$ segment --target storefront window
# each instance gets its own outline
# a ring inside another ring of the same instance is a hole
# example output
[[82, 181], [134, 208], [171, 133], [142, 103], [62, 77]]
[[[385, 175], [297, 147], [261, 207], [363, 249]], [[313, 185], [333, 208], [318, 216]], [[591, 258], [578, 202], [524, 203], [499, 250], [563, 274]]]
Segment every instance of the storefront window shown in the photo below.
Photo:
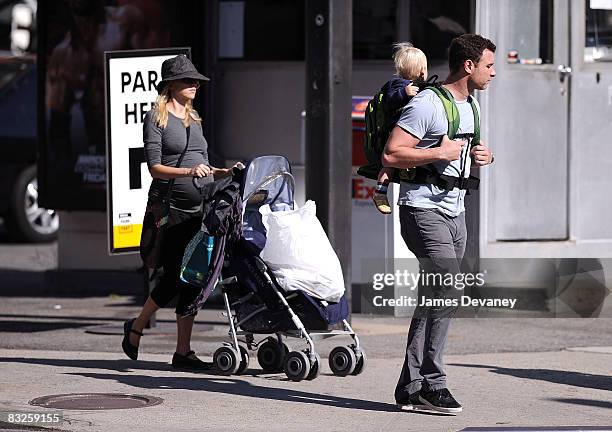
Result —
[[553, 21], [554, 17], [553, 0], [522, 0], [518, 2], [513, 2], [510, 11], [510, 45], [507, 57], [508, 63], [533, 64], [549, 64], [553, 62]]
[[181, 0], [73, 0], [64, 2], [39, 2], [39, 18], [44, 25], [39, 33], [38, 69], [46, 81], [38, 90], [45, 105], [39, 105], [39, 114], [45, 125], [39, 132], [40, 167], [39, 182], [45, 207], [66, 210], [104, 210], [106, 206], [106, 144], [104, 52], [124, 50], [191, 46], [195, 64], [202, 65], [195, 56], [203, 51], [202, 23], [205, 17], [203, 11], [204, 3]]
[[447, 51], [451, 41], [454, 37], [469, 32], [472, 28], [473, 2], [469, 0], [382, 0], [378, 1], [362, 0], [354, 0], [353, 5], [354, 9], [353, 34], [354, 42], [353, 51], [354, 59], [376, 59], [389, 60], [392, 55], [392, 44], [399, 41], [408, 41], [424, 51], [430, 61], [440, 60], [445, 62], [447, 58]]
[[397, 23], [399, 0], [381, 0], [377, 1], [355, 0], [353, 3], [353, 57], [357, 60], [365, 60], [390, 59], [392, 51], [391, 45], [398, 40], [398, 28]]
[[221, 0], [219, 4], [219, 57], [223, 59], [236, 59], [256, 61], [280, 61], [305, 60], [305, 5], [304, 0], [257, 0], [227, 1]]
[[586, 23], [585, 46], [585, 54], [584, 58], [585, 62], [591, 62], [612, 61], [612, 1], [608, 0], [586, 0]]
[[[452, 38], [472, 30], [473, 0], [353, 0], [353, 59], [358, 60], [391, 60], [392, 46], [397, 41], [409, 41], [423, 50], [431, 60], [446, 60], [448, 47]], [[305, 60], [305, 0], [220, 0], [219, 5], [219, 57], [223, 59], [270, 61]]]

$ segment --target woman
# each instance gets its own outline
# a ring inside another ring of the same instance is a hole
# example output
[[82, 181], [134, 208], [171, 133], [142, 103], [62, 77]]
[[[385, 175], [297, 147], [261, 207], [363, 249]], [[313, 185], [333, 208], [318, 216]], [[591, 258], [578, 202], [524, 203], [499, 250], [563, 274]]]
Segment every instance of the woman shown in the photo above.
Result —
[[[195, 315], [184, 316], [187, 308], [198, 296], [200, 289], [181, 282], [179, 276], [183, 254], [187, 244], [200, 228], [202, 217], [202, 198], [192, 181], [194, 177], [202, 178], [199, 183], [212, 182], [214, 178], [231, 175], [231, 170], [210, 167], [207, 152], [207, 143], [203, 135], [200, 118], [192, 106], [192, 102], [201, 83], [210, 80], [199, 73], [189, 59], [184, 54], [162, 62], [162, 79], [157, 88], [159, 94], [154, 108], [145, 115], [143, 135], [147, 164], [153, 179], [149, 192], [149, 200], [161, 199], [167, 193], [169, 180], [174, 179], [170, 203], [170, 212], [161, 255], [161, 261], [164, 271], [159, 283], [150, 294], [138, 317], [125, 322], [122, 347], [126, 355], [132, 359], [137, 360], [140, 339], [143, 329], [154, 312], [167, 304], [178, 294], [176, 311], [177, 327], [177, 346], [172, 361], [172, 366], [179, 369], [209, 369], [211, 365], [200, 360], [191, 349], [190, 342]], [[177, 168], [177, 164], [184, 149], [185, 154], [181, 163]], [[189, 129], [188, 145], [186, 149], [188, 125]]]

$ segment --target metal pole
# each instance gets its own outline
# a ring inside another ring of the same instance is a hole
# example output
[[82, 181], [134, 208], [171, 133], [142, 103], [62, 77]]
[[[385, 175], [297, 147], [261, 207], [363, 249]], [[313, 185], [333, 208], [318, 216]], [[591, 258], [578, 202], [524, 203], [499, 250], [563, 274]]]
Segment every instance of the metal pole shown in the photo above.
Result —
[[352, 164], [351, 86], [352, 64], [352, 0], [306, 0], [306, 196], [317, 203], [317, 214], [340, 260], [345, 280], [347, 299], [351, 305], [351, 207], [350, 184]]

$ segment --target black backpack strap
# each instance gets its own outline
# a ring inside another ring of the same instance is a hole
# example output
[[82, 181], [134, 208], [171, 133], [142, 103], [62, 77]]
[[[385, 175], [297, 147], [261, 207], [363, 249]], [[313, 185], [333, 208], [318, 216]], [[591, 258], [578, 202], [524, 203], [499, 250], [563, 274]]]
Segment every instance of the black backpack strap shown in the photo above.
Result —
[[[455, 187], [464, 190], [477, 190], [479, 187], [479, 179], [474, 176], [465, 177], [465, 171], [467, 163], [463, 160], [463, 169], [459, 177], [450, 176], [439, 173], [433, 164], [429, 164], [413, 168], [409, 170], [408, 178], [403, 181], [410, 183], [427, 184], [431, 184], [448, 191], [452, 191]], [[474, 134], [468, 133], [466, 134], [460, 134], [456, 135], [455, 139], [466, 139], [470, 148], [474, 145]], [[469, 158], [469, 149], [465, 156]]]
[[480, 123], [480, 115], [477, 107], [476, 102], [474, 97], [470, 95], [468, 99], [470, 103], [473, 112], [474, 120], [474, 145], [479, 145], [481, 136]]
[[[186, 127], [186, 144], [175, 166], [175, 168], [179, 168], [183, 160], [189, 145], [190, 135], [190, 125]], [[164, 199], [166, 203], [171, 201], [170, 200], [175, 179], [173, 177], [168, 183], [168, 190], [166, 195]]]
[[458, 188], [462, 190], [477, 190], [479, 187], [479, 179], [476, 177], [471, 175], [467, 178], [463, 177], [457, 177], [440, 174], [436, 171], [433, 171], [423, 166], [412, 168], [410, 179], [406, 182], [421, 184], [431, 184], [448, 191], [452, 191], [454, 188]]

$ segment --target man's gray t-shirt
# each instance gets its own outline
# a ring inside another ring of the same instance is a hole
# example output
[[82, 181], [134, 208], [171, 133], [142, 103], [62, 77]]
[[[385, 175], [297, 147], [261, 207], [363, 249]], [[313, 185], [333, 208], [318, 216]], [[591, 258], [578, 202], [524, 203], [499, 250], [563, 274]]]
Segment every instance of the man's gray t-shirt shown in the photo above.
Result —
[[[421, 140], [415, 148], [429, 148], [438, 145], [442, 137], [448, 133], [448, 120], [442, 103], [437, 95], [431, 90], [425, 89], [414, 97], [404, 109], [397, 125], [410, 134]], [[464, 200], [466, 191], [456, 188], [451, 191], [447, 191], [431, 184], [417, 184], [401, 182], [398, 204], [424, 208], [436, 208], [450, 216], [456, 216], [465, 211]], [[457, 177], [463, 172], [465, 177], [469, 177], [471, 164], [468, 145], [463, 145], [460, 159], [452, 162], [440, 161], [433, 163], [438, 172], [442, 174]], [[457, 134], [474, 133], [474, 115], [471, 105], [468, 100], [463, 101], [455, 101], [460, 115], [460, 124]], [[476, 105], [479, 109], [477, 101]]]
[[[170, 167], [175, 167], [185, 147], [187, 138], [186, 131], [181, 119], [169, 112], [167, 126], [163, 129], [155, 124], [154, 113], [152, 110], [146, 113], [143, 126], [143, 137], [146, 160], [149, 169], [156, 164], [160, 164]], [[186, 211], [197, 211], [201, 206], [202, 198], [200, 193], [194, 186], [192, 177], [175, 178], [171, 198], [171, 207]], [[204, 137], [201, 125], [193, 120], [190, 129], [189, 145], [180, 166], [190, 168], [200, 164], [209, 165], [207, 150], [207, 143]], [[149, 196], [163, 196], [167, 192], [168, 180], [158, 179], [153, 179], [149, 192]], [[212, 182], [212, 176], [208, 176], [201, 179], [200, 184]]]

